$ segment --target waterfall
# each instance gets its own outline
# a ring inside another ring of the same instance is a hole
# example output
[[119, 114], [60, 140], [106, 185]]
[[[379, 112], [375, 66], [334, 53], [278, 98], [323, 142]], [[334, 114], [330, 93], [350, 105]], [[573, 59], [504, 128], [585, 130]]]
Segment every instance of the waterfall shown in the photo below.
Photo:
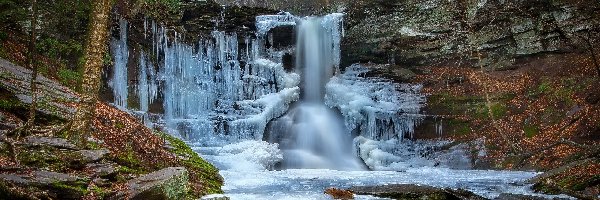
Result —
[[[343, 14], [335, 13], [320, 17], [308, 17], [300, 18], [287, 13], [275, 15], [256, 16], [257, 34], [243, 36], [216, 30], [194, 43], [183, 42], [183, 35], [153, 22], [144, 22], [144, 36], [151, 45], [143, 46], [130, 58], [127, 42], [127, 20], [119, 20], [120, 34], [110, 41], [114, 62], [109, 84], [113, 90], [114, 105], [139, 116], [147, 126], [159, 127], [196, 145], [207, 147], [221, 147], [250, 141], [266, 140], [274, 144], [267, 149], [281, 149], [284, 155], [281, 168], [320, 168], [344, 170], [361, 170], [365, 168], [359, 157], [366, 161], [367, 167], [380, 166], [385, 167], [401, 159], [392, 155], [402, 151], [377, 142], [384, 141], [388, 144], [399, 142], [406, 136], [412, 136], [415, 127], [423, 117], [417, 114], [425, 100], [418, 85], [396, 84], [383, 79], [366, 78], [362, 75], [369, 69], [359, 65], [348, 66], [343, 73], [340, 69], [340, 43], [343, 36]], [[275, 46], [274, 29], [281, 26], [295, 26], [296, 43], [288, 46]], [[284, 56], [291, 57], [295, 55], [295, 69], [284, 68]], [[281, 156], [275, 154], [267, 156], [270, 163]], [[135, 65], [137, 69], [126, 69]], [[131, 64], [136, 58], [137, 65]]]
[[[284, 153], [284, 159], [282, 164], [284, 168], [322, 168], [344, 170], [360, 170], [364, 167], [353, 152], [351, 138], [347, 132], [341, 117], [324, 105], [325, 86], [339, 65], [339, 60], [333, 55], [339, 55], [339, 26], [331, 26], [341, 20], [341, 15], [322, 17], [308, 17], [300, 20], [297, 29], [296, 58], [296, 69], [302, 71], [303, 83], [303, 96], [298, 106], [292, 109], [283, 117], [273, 122], [270, 132], [273, 136], [270, 141], [279, 143]], [[329, 20], [337, 16], [340, 20]]]

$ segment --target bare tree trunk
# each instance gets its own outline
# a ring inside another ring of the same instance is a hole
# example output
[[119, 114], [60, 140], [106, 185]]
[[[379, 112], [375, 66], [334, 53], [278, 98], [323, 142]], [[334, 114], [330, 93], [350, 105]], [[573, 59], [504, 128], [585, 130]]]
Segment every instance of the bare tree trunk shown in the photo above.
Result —
[[591, 30], [588, 30], [587, 33], [587, 38], [584, 38], [584, 40], [587, 44], [590, 52], [593, 63], [596, 69], [597, 74], [600, 78], [600, 63], [598, 63], [598, 61], [596, 57], [596, 52], [595, 54], [594, 46], [592, 42], [592, 39]]
[[103, 63], [103, 57], [107, 49], [107, 41], [109, 34], [109, 18], [113, 0], [98, 0], [93, 2], [93, 8], [91, 16], [90, 27], [86, 46], [84, 71], [81, 90], [81, 100], [72, 122], [69, 133], [69, 137], [81, 145], [85, 144], [85, 140], [88, 134], [91, 130], [91, 124], [95, 111], [95, 105], [98, 100], [98, 94], [100, 86]]
[[[28, 59], [28, 63], [29, 67], [32, 71], [30, 82], [30, 86], [31, 96], [32, 100], [29, 112], [29, 118], [25, 125], [23, 129], [25, 133], [30, 132], [31, 128], [34, 126], [34, 122], [36, 117], [37, 103], [37, 84], [38, 68], [34, 60], [36, 53], [36, 44], [37, 14], [37, 4], [36, 0], [32, 0], [31, 3], [32, 10], [31, 21], [31, 29], [29, 45]], [[21, 135], [22, 134], [17, 134], [17, 141]]]

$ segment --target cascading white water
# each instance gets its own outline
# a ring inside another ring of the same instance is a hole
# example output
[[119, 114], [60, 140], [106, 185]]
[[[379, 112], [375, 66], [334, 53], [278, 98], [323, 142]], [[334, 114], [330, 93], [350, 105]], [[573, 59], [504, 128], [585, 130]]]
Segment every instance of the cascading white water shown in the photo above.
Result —
[[303, 77], [303, 96], [298, 106], [289, 111], [287, 115], [273, 122], [271, 129], [273, 135], [279, 136], [278, 141], [284, 150], [284, 160], [282, 164], [284, 168], [321, 168], [343, 170], [362, 170], [363, 166], [352, 149], [350, 136], [340, 116], [324, 105], [324, 92], [326, 84], [332, 76], [339, 63], [332, 55], [340, 52], [334, 52], [339, 43], [335, 44], [334, 39], [339, 36], [339, 29], [333, 31], [326, 17], [309, 17], [301, 20], [297, 27], [296, 64], [297, 70], [302, 71]]

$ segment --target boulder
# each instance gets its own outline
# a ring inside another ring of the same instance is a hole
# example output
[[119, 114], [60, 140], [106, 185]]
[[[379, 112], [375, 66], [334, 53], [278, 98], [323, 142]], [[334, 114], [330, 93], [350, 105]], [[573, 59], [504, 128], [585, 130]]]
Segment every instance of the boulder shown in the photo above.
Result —
[[129, 198], [136, 200], [173, 200], [184, 199], [189, 190], [188, 183], [188, 171], [182, 167], [170, 167], [157, 171], [153, 172], [132, 180], [128, 182], [129, 192]]
[[352, 187], [350, 190], [356, 194], [363, 195], [370, 195], [378, 197], [388, 198], [395, 199], [427, 199], [444, 200], [449, 199], [472, 200], [481, 200], [486, 199], [473, 193], [465, 190], [458, 190], [435, 188], [436, 187], [418, 185], [406, 184], [392, 184], [394, 185], [371, 186], [364, 186]]

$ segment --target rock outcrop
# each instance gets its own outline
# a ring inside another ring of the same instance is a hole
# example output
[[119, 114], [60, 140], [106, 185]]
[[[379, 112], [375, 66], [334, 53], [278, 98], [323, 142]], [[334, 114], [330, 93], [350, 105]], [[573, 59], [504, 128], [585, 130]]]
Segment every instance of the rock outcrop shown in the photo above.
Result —
[[518, 1], [409, 1], [390, 0], [392, 1], [359, 1], [349, 6], [346, 24], [346, 37], [343, 43], [343, 63], [369, 62], [411, 65], [420, 64], [434, 64], [442, 61], [455, 60], [467, 61], [482, 60], [481, 64], [498, 69], [510, 68], [515, 61], [515, 58], [543, 53], [552, 53], [567, 52], [587, 48], [586, 40], [595, 40], [594, 35], [600, 29], [600, 6], [597, 1], [558, 1], [546, 2], [530, 0]]
[[[4, 59], [0, 59], [0, 90], [2, 93], [2, 101], [9, 105], [4, 105], [5, 109], [11, 110], [21, 118], [24, 118], [27, 112], [25, 108], [32, 100], [30, 89], [30, 84], [31, 70], [16, 65]], [[38, 85], [38, 106], [37, 108], [40, 114], [40, 118], [48, 120], [59, 119], [67, 119], [75, 110], [73, 103], [77, 103], [79, 99], [76, 94], [66, 87], [61, 85], [55, 81], [49, 79], [39, 75], [37, 81]]]

